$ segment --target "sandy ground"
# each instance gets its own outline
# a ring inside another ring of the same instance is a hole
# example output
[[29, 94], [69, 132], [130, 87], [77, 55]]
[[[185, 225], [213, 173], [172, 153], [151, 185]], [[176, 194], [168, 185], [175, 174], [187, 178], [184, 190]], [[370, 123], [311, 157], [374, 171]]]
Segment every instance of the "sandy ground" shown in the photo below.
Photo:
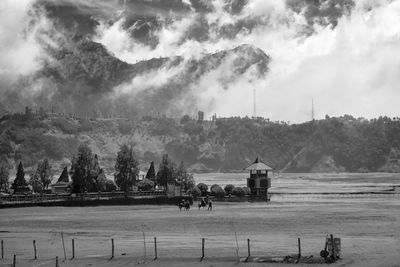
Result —
[[[251, 239], [251, 255], [256, 256], [274, 256], [279, 257], [297, 253], [297, 237], [301, 238], [302, 254], [317, 257], [324, 244], [325, 235], [331, 233], [342, 239], [342, 260], [333, 266], [400, 266], [400, 202], [398, 198], [382, 197], [366, 198], [350, 199], [345, 198], [309, 200], [305, 199], [288, 200], [282, 199], [268, 203], [215, 203], [214, 211], [192, 209], [188, 212], [179, 212], [178, 208], [173, 206], [116, 206], [94, 207], [40, 207], [9, 209], [0, 210], [0, 239], [4, 240], [5, 250], [5, 259], [0, 260], [0, 266], [11, 266], [13, 254], [17, 254], [17, 266], [55, 266], [55, 256], [59, 257], [61, 266], [225, 266], [286, 266], [282, 264], [250, 263], [237, 263], [237, 247], [240, 259], [247, 256], [247, 238]], [[201, 249], [201, 240], [204, 236], [205, 240], [205, 260], [200, 263]], [[71, 238], [75, 238], [76, 259], [71, 260]], [[158, 255], [159, 259], [154, 262], [154, 237], [157, 237]], [[111, 260], [111, 238], [115, 239], [115, 258]], [[33, 240], [36, 240], [38, 260], [33, 260]], [[67, 259], [65, 262], [61, 236], [63, 231]], [[144, 247], [143, 234], [147, 242]]]

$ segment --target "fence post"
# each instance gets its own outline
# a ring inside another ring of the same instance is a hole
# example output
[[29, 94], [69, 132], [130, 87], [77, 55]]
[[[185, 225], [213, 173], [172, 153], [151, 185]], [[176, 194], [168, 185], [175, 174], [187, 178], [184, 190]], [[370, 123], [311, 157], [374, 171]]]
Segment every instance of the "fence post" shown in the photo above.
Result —
[[154, 243], [155, 255], [154, 260], [156, 260], [158, 258], [157, 253], [157, 240], [155, 236], [154, 239]]
[[36, 246], [36, 242], [37, 241], [33, 240], [34, 254], [34, 259], [37, 260], [37, 253]]
[[56, 260], [55, 267], [59, 267], [58, 262], [58, 256], [56, 256]]
[[249, 259], [251, 254], [250, 251], [250, 239], [247, 239], [248, 253], [248, 255], [245, 261], [246, 263]]
[[111, 239], [112, 247], [112, 254], [111, 259], [115, 258], [114, 257], [114, 239]]
[[62, 231], [61, 234], [62, 241], [64, 256], [64, 260], [66, 260], [66, 250], [65, 249], [64, 236]]
[[16, 267], [16, 256], [14, 253], [13, 260], [13, 267]]
[[1, 258], [4, 259], [4, 242], [5, 241], [1, 240]]
[[205, 238], [202, 238], [202, 255], [200, 261], [202, 261], [204, 259], [205, 255]]
[[70, 259], [74, 259], [75, 257], [75, 248], [74, 239], [72, 239], [72, 258]]
[[301, 257], [301, 241], [299, 237], [298, 239], [298, 250], [299, 254], [298, 257], [298, 261]]
[[334, 245], [334, 241], [333, 234], [330, 235], [330, 236], [332, 247], [332, 258], [335, 262], [336, 258], [336, 255]]

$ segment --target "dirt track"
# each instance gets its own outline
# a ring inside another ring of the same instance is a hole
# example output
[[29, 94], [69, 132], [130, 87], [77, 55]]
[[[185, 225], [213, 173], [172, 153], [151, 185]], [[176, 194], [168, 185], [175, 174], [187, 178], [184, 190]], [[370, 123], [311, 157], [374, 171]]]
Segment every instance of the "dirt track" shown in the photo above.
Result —
[[[297, 253], [297, 237], [301, 237], [303, 255], [313, 255], [317, 257], [323, 246], [325, 234], [330, 233], [342, 238], [342, 261], [337, 265], [356, 266], [398, 266], [398, 255], [400, 251], [400, 201], [396, 199], [375, 199], [335, 200], [258, 203], [215, 203], [214, 211], [192, 209], [188, 212], [181, 212], [174, 206], [120, 206], [73, 208], [62, 207], [5, 209], [1, 211], [0, 224], [0, 236], [5, 242], [5, 260], [0, 260], [0, 266], [11, 263], [13, 254], [17, 255], [19, 266], [54, 266], [55, 256], [59, 256], [61, 266], [133, 266], [146, 260], [147, 266], [199, 266], [219, 266], [234, 265], [236, 260], [236, 248], [235, 231], [238, 239], [239, 255], [243, 259], [247, 254], [246, 239], [251, 238], [252, 256], [283, 256]], [[64, 232], [67, 258], [71, 258], [71, 238], [76, 239], [76, 260], [61, 262], [64, 257], [60, 232]], [[202, 237], [206, 237], [206, 260], [200, 263]], [[150, 261], [154, 256], [153, 236], [157, 236], [159, 261]], [[39, 261], [33, 261], [33, 238], [37, 243]], [[111, 254], [111, 238], [115, 239], [115, 259], [108, 261]], [[255, 263], [241, 263], [247, 266], [263, 266]], [[146, 251], [144, 248], [143, 231], [146, 237]]]

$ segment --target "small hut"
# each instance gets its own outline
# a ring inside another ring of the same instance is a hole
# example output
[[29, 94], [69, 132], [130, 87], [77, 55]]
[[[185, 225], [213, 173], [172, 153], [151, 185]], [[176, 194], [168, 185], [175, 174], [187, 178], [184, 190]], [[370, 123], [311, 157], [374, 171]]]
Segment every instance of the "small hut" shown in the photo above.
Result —
[[274, 171], [272, 170], [274, 169], [266, 165], [258, 156], [253, 164], [244, 169], [250, 171], [250, 176], [247, 180], [247, 186], [250, 188], [252, 196], [259, 197], [263, 199], [269, 200], [268, 194], [268, 190], [271, 186], [271, 178], [268, 177], [268, 172]]

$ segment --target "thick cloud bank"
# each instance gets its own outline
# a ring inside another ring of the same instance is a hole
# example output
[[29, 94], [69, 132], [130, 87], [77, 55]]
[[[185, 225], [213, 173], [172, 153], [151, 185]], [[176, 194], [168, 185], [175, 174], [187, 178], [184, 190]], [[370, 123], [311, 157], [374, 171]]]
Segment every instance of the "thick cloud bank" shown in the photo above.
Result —
[[[164, 112], [176, 115], [193, 112], [197, 109], [205, 110], [207, 115], [215, 113], [219, 116], [253, 115], [253, 89], [256, 90], [257, 115], [277, 120], [296, 122], [309, 120], [311, 116], [311, 99], [314, 100], [316, 118], [321, 118], [326, 114], [333, 115], [350, 114], [369, 118], [383, 115], [398, 116], [397, 100], [400, 95], [400, 0], [334, 0], [318, 1], [298, 0], [276, 1], [252, 0], [215, 0], [211, 1], [191, 0], [146, 1], [142, 0], [108, 1], [38, 1], [30, 0], [17, 1], [5, 0], [0, 2], [0, 91], [8, 97], [39, 104], [52, 97], [65, 99], [66, 85], [62, 86], [62, 92], [54, 92], [53, 79], [33, 79], [32, 75], [54, 63], [54, 55], [48, 55], [49, 48], [65, 47], [70, 35], [78, 34], [102, 44], [117, 58], [130, 64], [161, 58], [168, 58], [162, 66], [131, 77], [118, 84], [110, 83], [110, 88], [95, 94], [89, 90], [81, 90], [80, 98], [95, 99], [97, 106], [115, 106], [115, 102], [124, 100], [127, 104], [161, 106], [150, 110]], [[201, 70], [208, 55], [231, 49], [247, 43], [271, 56], [267, 73], [260, 72], [254, 61], [238, 74], [236, 66], [248, 49], [240, 49], [238, 53], [226, 56], [208, 71]], [[200, 75], [187, 71], [192, 62], [198, 64], [195, 69]], [[170, 94], [166, 105], [162, 105], [166, 93]], [[69, 90], [80, 90], [75, 84]], [[77, 101], [78, 97], [71, 97], [68, 101]], [[177, 64], [174, 60], [178, 55], [180, 59]]]

